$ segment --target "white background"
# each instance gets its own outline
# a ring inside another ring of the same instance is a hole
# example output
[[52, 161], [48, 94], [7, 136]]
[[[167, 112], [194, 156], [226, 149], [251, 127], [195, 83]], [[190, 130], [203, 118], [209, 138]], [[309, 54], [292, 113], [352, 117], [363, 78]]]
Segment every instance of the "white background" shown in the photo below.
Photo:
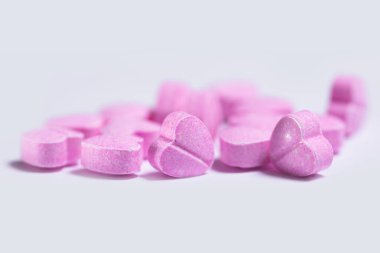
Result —
[[[380, 34], [379, 1], [322, 0], [318, 1], [212, 1], [208, 0], [196, 1], [8, 1], [0, 1], [0, 108], [1, 112], [0, 179], [0, 252], [281, 252], [380, 252], [379, 150]], [[338, 73], [352, 73], [364, 76], [369, 93], [370, 113], [365, 126], [360, 133], [348, 141], [329, 169], [308, 180], [297, 180], [256, 171], [232, 171], [218, 167], [202, 177], [175, 180], [162, 177], [146, 163], [140, 175], [115, 178], [96, 175], [77, 167], [47, 172], [25, 166], [19, 162], [19, 140], [22, 132], [41, 126], [48, 117], [73, 112], [94, 112], [104, 104], [126, 100], [153, 105], [159, 83], [166, 78], [189, 81], [196, 88], [204, 87], [212, 81], [228, 78], [254, 79], [262, 93], [279, 96], [292, 100], [298, 108], [323, 112], [326, 107], [331, 80]]]

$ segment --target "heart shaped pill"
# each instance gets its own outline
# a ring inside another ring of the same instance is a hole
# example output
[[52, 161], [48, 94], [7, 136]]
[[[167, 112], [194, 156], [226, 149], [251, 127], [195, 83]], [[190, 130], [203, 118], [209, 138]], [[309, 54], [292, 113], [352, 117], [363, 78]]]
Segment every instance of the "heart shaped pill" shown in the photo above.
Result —
[[280, 120], [274, 130], [271, 137], [270, 152], [270, 157], [271, 161], [277, 169], [290, 175], [302, 177], [309, 176], [315, 174], [331, 165], [333, 158], [333, 149], [330, 143], [322, 134], [318, 116], [311, 112], [306, 110], [287, 115]]
[[149, 161], [154, 168], [167, 175], [180, 178], [196, 176], [204, 174], [210, 167], [214, 160], [214, 151], [213, 140], [208, 129], [201, 120], [194, 116], [184, 112], [173, 112], [166, 117], [161, 127], [160, 136], [150, 147], [148, 157]]
[[80, 158], [80, 152], [81, 142], [83, 138], [83, 134], [65, 129], [54, 128], [56, 129], [43, 128], [43, 129], [34, 130], [26, 133], [22, 136], [21, 145], [21, 158], [24, 162], [37, 167], [46, 168], [53, 168], [76, 164]]
[[46, 124], [46, 126], [51, 127], [57, 127], [64, 128], [76, 131], [83, 133], [85, 138], [88, 138], [94, 136], [99, 135], [104, 124], [104, 118], [98, 115], [88, 114], [73, 114], [75, 115], [70, 115], [53, 118], [49, 120]]
[[135, 173], [139, 171], [143, 160], [142, 139], [136, 136], [127, 136], [105, 135], [101, 135], [93, 137], [87, 139], [82, 142], [82, 155], [81, 162], [84, 168], [93, 171], [105, 174], [120, 175]]
[[227, 127], [223, 128], [219, 131], [220, 145], [220, 159], [224, 164], [235, 167], [246, 168], [251, 168], [261, 166], [267, 163], [269, 159], [269, 147], [271, 135], [271, 131], [264, 130], [260, 130], [249, 127], [239, 126], [241, 127]]
[[364, 82], [361, 78], [354, 76], [338, 76], [334, 81], [331, 90], [331, 97], [329, 106], [328, 110], [328, 114], [332, 115], [341, 119], [345, 123], [346, 127], [345, 135], [350, 136], [357, 132], [361, 127], [365, 119], [367, 108], [367, 102], [365, 86]]

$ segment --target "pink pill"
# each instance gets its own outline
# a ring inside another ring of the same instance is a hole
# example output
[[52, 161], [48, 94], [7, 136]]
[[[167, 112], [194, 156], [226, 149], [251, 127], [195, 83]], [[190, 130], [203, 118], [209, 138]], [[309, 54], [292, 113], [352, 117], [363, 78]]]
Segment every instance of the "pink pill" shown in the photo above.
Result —
[[215, 137], [218, 129], [221, 124], [222, 124], [223, 120], [223, 113], [221, 105], [218, 97], [216, 93], [211, 90], [200, 91], [202, 92], [194, 91], [190, 95], [188, 102], [184, 111], [201, 119], [208, 128], [212, 136]]
[[161, 122], [169, 113], [176, 111], [181, 111], [186, 112], [195, 116], [202, 120], [209, 129], [213, 137], [216, 135], [217, 130], [223, 119], [223, 111], [217, 94], [214, 90], [194, 91], [189, 88], [183, 83], [164, 83], [160, 88], [157, 106], [154, 111], [154, 118], [157, 122]]
[[101, 135], [100, 135], [86, 139], [82, 143], [82, 160], [81, 160], [83, 167], [89, 170], [105, 174], [118, 175], [131, 174], [139, 171], [143, 160], [142, 140], [140, 137], [132, 136]]
[[303, 177], [315, 174], [331, 165], [333, 158], [333, 149], [330, 143], [322, 134], [318, 116], [310, 111], [301, 111], [293, 114], [290, 114], [282, 118], [274, 130], [271, 137], [270, 154], [271, 161], [277, 169], [285, 173], [295, 176]]
[[150, 114], [150, 108], [147, 107], [142, 105], [125, 103], [120, 103], [122, 104], [117, 104], [108, 106], [104, 108], [101, 110], [101, 114], [107, 122], [112, 120], [114, 119], [127, 117], [128, 118], [144, 119], [148, 119]]
[[282, 116], [275, 114], [249, 113], [251, 114], [245, 114], [241, 115], [231, 116], [228, 121], [228, 124], [232, 126], [245, 126], [253, 128], [258, 129], [266, 130], [272, 132], [275, 127], [282, 117]]
[[159, 135], [160, 129], [160, 125], [156, 122], [145, 120], [140, 120], [132, 118], [118, 118], [117, 120], [113, 120], [106, 125], [103, 129], [103, 133], [117, 135], [121, 136], [122, 135], [135, 135], [141, 137], [143, 140], [143, 148], [144, 158], [147, 158], [148, 150], [153, 141], [157, 139]]
[[103, 127], [104, 121], [102, 117], [98, 115], [86, 114], [73, 114], [75, 115], [70, 115], [58, 117], [49, 120], [46, 125], [49, 127], [59, 127], [68, 129], [76, 131], [83, 133], [85, 138], [86, 138], [98, 135], [101, 133], [101, 128]]
[[37, 167], [46, 168], [53, 168], [76, 164], [80, 158], [80, 148], [83, 137], [81, 133], [64, 129], [49, 129], [45, 128], [28, 132], [23, 135], [21, 143], [21, 157], [24, 162]]
[[331, 97], [331, 101], [336, 102], [351, 104], [355, 104], [361, 106], [366, 106], [367, 100], [364, 81], [360, 77], [348, 75], [337, 76], [332, 85]]
[[159, 136], [160, 129], [160, 125], [154, 122], [150, 121], [139, 121], [141, 122], [136, 122], [134, 126], [133, 125], [134, 130], [134, 134], [142, 138], [143, 140], [143, 144], [144, 158], [148, 158], [148, 151], [151, 145]]
[[290, 113], [294, 111], [292, 103], [284, 99], [273, 97], [265, 97], [257, 97], [251, 100], [241, 104], [237, 106], [235, 110], [234, 115], [241, 115], [253, 113], [266, 114], [275, 114], [283, 116]]
[[159, 138], [150, 146], [148, 158], [153, 167], [165, 174], [170, 176], [179, 178], [196, 176], [204, 174], [210, 167], [214, 160], [214, 149], [212, 137], [208, 129], [200, 119], [184, 112], [173, 112], [167, 116], [162, 125]]
[[346, 127], [346, 131], [345, 135], [350, 136], [358, 131], [362, 126], [364, 122], [366, 114], [367, 108], [366, 93], [365, 88], [364, 81], [357, 77], [353, 76], [340, 76], [334, 81], [332, 86], [330, 104], [328, 110], [328, 114], [335, 116], [339, 118], [345, 123]]
[[172, 112], [181, 110], [185, 110], [188, 102], [189, 97], [192, 92], [186, 83], [178, 81], [166, 81], [161, 84], [158, 95], [158, 100], [157, 98], [156, 106], [153, 112], [153, 119], [160, 123], [164, 120], [166, 116]]
[[65, 135], [67, 139], [67, 146], [68, 154], [67, 161], [68, 159], [67, 165], [72, 165], [77, 164], [81, 156], [81, 143], [84, 139], [84, 135], [80, 132], [62, 128], [56, 127], [52, 127], [48, 129], [53, 129]]
[[329, 114], [336, 117], [340, 119], [344, 122], [345, 126], [345, 136], [348, 137], [352, 136], [355, 133], [361, 128], [365, 120], [366, 110], [366, 108], [359, 106], [349, 104], [335, 103], [331, 103], [329, 107], [328, 114]]
[[319, 117], [321, 128], [323, 134], [330, 143], [331, 144], [335, 154], [339, 153], [340, 150], [345, 138], [345, 125], [342, 120], [336, 117], [328, 115], [324, 115]]
[[219, 97], [222, 106], [224, 117], [227, 118], [236, 113], [236, 109], [243, 104], [250, 101], [256, 97], [257, 93], [254, 83], [249, 81], [237, 80], [229, 80], [227, 81], [219, 82], [215, 83], [215, 90]]
[[271, 131], [260, 130], [248, 127], [243, 127], [228, 127], [221, 129], [219, 133], [220, 141], [220, 158], [223, 163], [230, 166], [244, 168], [251, 168], [261, 166], [268, 162], [269, 154], [269, 147], [271, 135]]

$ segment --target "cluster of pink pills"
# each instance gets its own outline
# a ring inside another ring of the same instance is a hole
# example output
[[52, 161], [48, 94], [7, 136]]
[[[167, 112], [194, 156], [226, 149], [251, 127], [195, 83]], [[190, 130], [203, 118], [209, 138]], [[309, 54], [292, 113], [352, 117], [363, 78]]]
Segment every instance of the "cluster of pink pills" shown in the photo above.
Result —
[[184, 82], [166, 82], [161, 85], [156, 104], [154, 108], [133, 104], [123, 104], [106, 107], [96, 114], [86, 115], [73, 115], [49, 119], [42, 128], [25, 133], [22, 137], [21, 146], [21, 158], [25, 163], [42, 168], [53, 168], [74, 165], [79, 163], [86, 169], [100, 173], [116, 175], [138, 173], [145, 159], [157, 170], [169, 176], [178, 178], [202, 175], [211, 167], [215, 159], [215, 146], [219, 146], [219, 160], [229, 166], [239, 168], [259, 168], [271, 164], [278, 170], [284, 173], [300, 177], [310, 176], [330, 166], [334, 156], [339, 153], [345, 139], [357, 132], [362, 125], [366, 114], [366, 100], [364, 83], [360, 78], [353, 76], [339, 76], [332, 84], [330, 100], [326, 113], [321, 115], [305, 110], [295, 112], [291, 103], [283, 99], [259, 95], [252, 83], [240, 81], [228, 81], [216, 84], [210, 88], [200, 91], [191, 89]]

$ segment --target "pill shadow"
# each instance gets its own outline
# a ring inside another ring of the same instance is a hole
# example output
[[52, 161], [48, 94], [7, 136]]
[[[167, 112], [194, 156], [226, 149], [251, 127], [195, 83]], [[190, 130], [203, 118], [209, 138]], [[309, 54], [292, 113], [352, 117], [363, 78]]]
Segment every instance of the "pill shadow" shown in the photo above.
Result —
[[256, 168], [243, 168], [233, 167], [226, 165], [218, 159], [214, 161], [214, 163], [211, 168], [212, 169], [217, 172], [222, 173], [242, 173], [253, 172], [259, 170]]
[[153, 172], [146, 173], [139, 176], [140, 178], [151, 181], [156, 181], [173, 180], [178, 180], [181, 178], [177, 178], [171, 177], [162, 173], [153, 171]]
[[293, 176], [283, 173], [275, 168], [274, 169], [273, 165], [267, 165], [265, 166], [260, 168], [260, 173], [265, 176], [272, 177], [289, 180], [303, 182], [308, 182], [317, 180], [323, 178], [323, 176], [319, 174], [312, 175], [307, 177], [297, 177]]
[[52, 173], [61, 171], [64, 167], [52, 168], [41, 168], [37, 167], [27, 164], [20, 160], [16, 160], [8, 163], [9, 166], [13, 169], [24, 172], [31, 173]]
[[123, 175], [108, 175], [95, 172], [82, 168], [74, 170], [73, 169], [70, 173], [73, 175], [80, 177], [95, 179], [104, 180], [128, 180], [132, 179], [137, 178], [137, 175], [133, 174]]

